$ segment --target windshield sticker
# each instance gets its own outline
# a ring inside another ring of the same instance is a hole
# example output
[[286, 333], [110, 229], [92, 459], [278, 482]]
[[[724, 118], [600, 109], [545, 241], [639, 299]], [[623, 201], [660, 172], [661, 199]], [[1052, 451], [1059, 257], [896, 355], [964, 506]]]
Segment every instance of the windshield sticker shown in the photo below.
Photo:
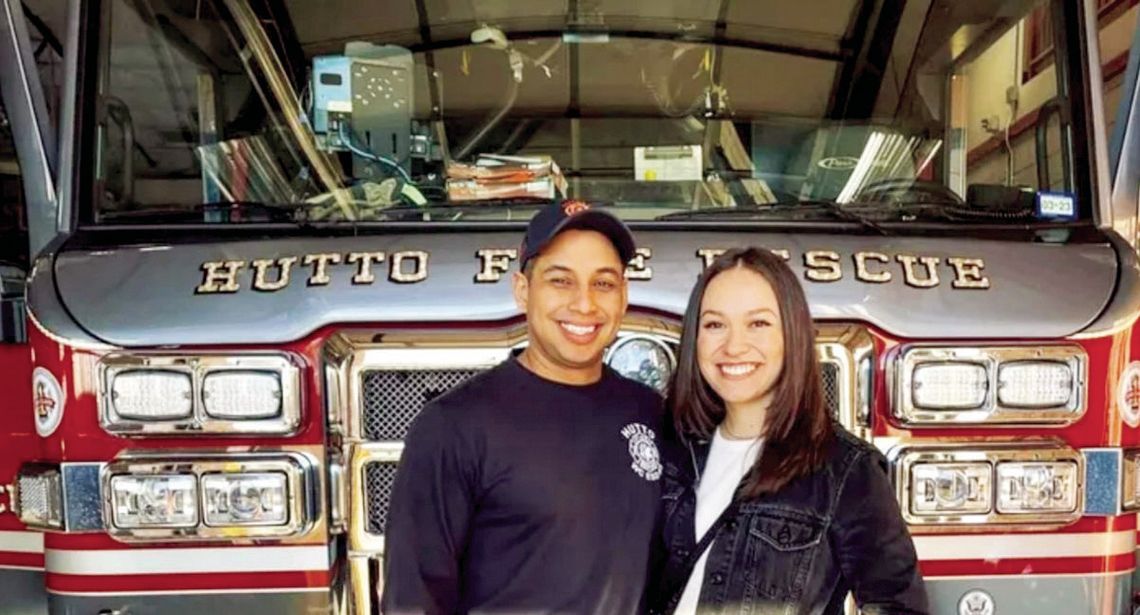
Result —
[[1074, 220], [1077, 218], [1077, 210], [1075, 198], [1071, 195], [1062, 193], [1039, 192], [1037, 196], [1037, 214], [1039, 218], [1051, 219]]
[[703, 160], [701, 145], [684, 145], [680, 146], [634, 147], [635, 178], [639, 181], [700, 181], [702, 177]]
[[[395, 284], [415, 284], [428, 280], [431, 254], [427, 251], [404, 250], [390, 253], [381, 251], [340, 253], [332, 252], [240, 260], [208, 261], [200, 264], [201, 278], [193, 293], [202, 295], [233, 294], [245, 289], [263, 293], [277, 292], [289, 288], [299, 276], [306, 287], [329, 287], [342, 278], [353, 286], [372, 286], [381, 276]], [[944, 286], [947, 279], [950, 288], [962, 290], [988, 290], [991, 286], [984, 259], [972, 257], [893, 254], [871, 251], [862, 251], [847, 255], [831, 250], [807, 250], [793, 260], [791, 251], [773, 248], [769, 250], [788, 262], [801, 267], [803, 280], [814, 283], [834, 283], [849, 277], [860, 283], [885, 284], [899, 281], [914, 289], [929, 289]], [[480, 284], [499, 283], [517, 265], [518, 253], [517, 248], [481, 248], [474, 252], [473, 282]], [[625, 275], [628, 280], [642, 282], [653, 280], [653, 248], [641, 246], [627, 265]], [[708, 247], [696, 250], [695, 255], [702, 268], [706, 268], [727, 249]]]

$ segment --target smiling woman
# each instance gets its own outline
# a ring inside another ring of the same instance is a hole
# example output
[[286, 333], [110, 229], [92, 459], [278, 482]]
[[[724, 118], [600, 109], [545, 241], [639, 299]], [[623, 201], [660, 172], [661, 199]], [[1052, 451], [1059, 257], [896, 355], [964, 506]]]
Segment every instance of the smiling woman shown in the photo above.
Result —
[[743, 611], [777, 605], [790, 607], [789, 612], [836, 612], [850, 591], [865, 612], [907, 614], [928, 612], [914, 546], [895, 501], [882, 455], [834, 423], [824, 401], [810, 312], [798, 279], [780, 256], [762, 248], [732, 250], [717, 258], [702, 275], [692, 293], [685, 317], [678, 368], [668, 403], [677, 437], [664, 447], [662, 562], [656, 584], [661, 611], [692, 614], [739, 603]]

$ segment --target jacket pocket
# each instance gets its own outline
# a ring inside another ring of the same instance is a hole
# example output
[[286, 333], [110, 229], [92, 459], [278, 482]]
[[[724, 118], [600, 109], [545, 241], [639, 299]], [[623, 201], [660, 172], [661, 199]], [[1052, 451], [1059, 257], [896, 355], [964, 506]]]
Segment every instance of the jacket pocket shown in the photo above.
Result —
[[798, 602], [802, 597], [810, 566], [823, 540], [825, 525], [824, 520], [809, 513], [780, 509], [761, 509], [749, 513], [744, 579], [750, 594], [769, 600]]

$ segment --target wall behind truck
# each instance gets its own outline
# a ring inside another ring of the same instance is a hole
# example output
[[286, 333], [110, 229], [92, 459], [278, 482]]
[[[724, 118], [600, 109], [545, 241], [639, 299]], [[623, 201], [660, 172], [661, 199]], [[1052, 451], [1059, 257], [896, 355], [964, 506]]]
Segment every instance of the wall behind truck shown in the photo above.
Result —
[[[1056, 94], [1056, 66], [1051, 63], [1027, 79], [1025, 41], [1031, 27], [1027, 19], [1020, 22], [965, 69], [968, 123], [966, 132], [969, 182], [1006, 183], [1008, 156], [1003, 140], [1005, 127], [1010, 127], [1009, 139], [1014, 159], [1012, 184], [1017, 185], [1035, 185], [1037, 175], [1034, 125], [1041, 105]], [[1140, 7], [1136, 0], [1102, 2], [1099, 43], [1104, 83], [1104, 101], [1109, 135], [1112, 130], [1116, 110], [1122, 96], [1123, 74]], [[1049, 173], [1051, 188], [1060, 189], [1061, 169], [1058, 134], [1055, 118], [1048, 133]], [[1004, 132], [995, 135], [986, 131], [982, 123], [983, 118], [997, 119], [996, 126]], [[1018, 105], [1013, 115], [1007, 100], [1007, 86], [1013, 86]]]

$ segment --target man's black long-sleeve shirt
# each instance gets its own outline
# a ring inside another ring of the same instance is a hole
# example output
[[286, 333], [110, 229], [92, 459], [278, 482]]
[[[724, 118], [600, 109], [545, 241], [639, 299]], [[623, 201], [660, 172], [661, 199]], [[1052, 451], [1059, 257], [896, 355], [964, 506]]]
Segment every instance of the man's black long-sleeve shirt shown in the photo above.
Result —
[[575, 386], [548, 381], [527, 370], [512, 358], [427, 405], [411, 427], [393, 489], [387, 529], [382, 607], [384, 613], [519, 613], [540, 612], [618, 614], [637, 612], [647, 581], [649, 552], [659, 498], [660, 462], [656, 442], [662, 417], [661, 399], [654, 391], [606, 369], [599, 383]]

